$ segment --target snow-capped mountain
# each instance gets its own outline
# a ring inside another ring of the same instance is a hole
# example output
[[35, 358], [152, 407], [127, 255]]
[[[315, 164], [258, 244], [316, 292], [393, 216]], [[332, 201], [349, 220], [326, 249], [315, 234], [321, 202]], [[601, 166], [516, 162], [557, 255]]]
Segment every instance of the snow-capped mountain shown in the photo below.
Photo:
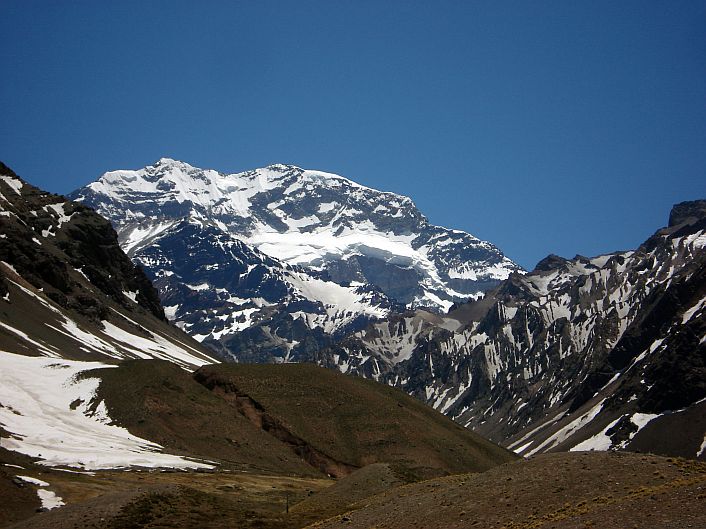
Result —
[[331, 342], [331, 337], [350, 333], [407, 305], [447, 310], [452, 304], [478, 295], [520, 269], [492, 245], [468, 234], [431, 225], [407, 197], [366, 188], [340, 176], [280, 164], [235, 175], [200, 169], [179, 161], [164, 158], [140, 171], [113, 171], [69, 196], [95, 209], [115, 225], [123, 249], [146, 270], [157, 286], [170, 318], [192, 335], [238, 360], [298, 360]]
[[[0, 457], [11, 464], [0, 465], [3, 491], [8, 492], [8, 471], [16, 485], [35, 484], [56, 508], [62, 504], [56, 469], [92, 476], [90, 471], [133, 467], [208, 470], [216, 466], [248, 475], [262, 473], [307, 477], [345, 476], [363, 465], [380, 460], [400, 466], [406, 476], [428, 477], [449, 472], [478, 471], [516, 458], [512, 454], [466, 430], [401, 392], [310, 365], [270, 365], [218, 364], [202, 345], [167, 322], [155, 289], [146, 276], [119, 247], [117, 235], [108, 221], [83, 205], [32, 187], [0, 162]], [[200, 295], [206, 291], [197, 281], [232, 282], [259, 309], [275, 311], [283, 298], [308, 316], [292, 320], [308, 327], [307, 318], [317, 316], [311, 299], [332, 312], [320, 314], [322, 332], [339, 324], [336, 318], [348, 318], [384, 304], [387, 298], [367, 287], [338, 285], [293, 266], [283, 265], [241, 242], [192, 219], [175, 225], [160, 240], [160, 245], [142, 250], [145, 259], [174, 263], [160, 275], [181, 274], [186, 291], [172, 296]], [[225, 303], [240, 304], [242, 300], [220, 298], [197, 298], [204, 314], [215, 314]], [[224, 267], [208, 266], [213, 255], [223, 257]], [[340, 430], [322, 428], [334, 415]], [[228, 314], [224, 324], [237, 328], [241, 323]], [[302, 352], [317, 345], [311, 339]], [[190, 264], [179, 258], [190, 254]]]
[[133, 258], [151, 272], [155, 286], [159, 289], [168, 316], [180, 327], [198, 340], [221, 352], [222, 356], [240, 361], [296, 361], [312, 350], [330, 344], [333, 336], [360, 328], [373, 320], [385, 317], [393, 305], [384, 295], [368, 286], [355, 283], [343, 286], [300, 268], [289, 266], [254, 249], [215, 226], [192, 219], [187, 219], [162, 232], [157, 243], [136, 251]]
[[[692, 457], [706, 457], [704, 448], [706, 396], [706, 200], [676, 205], [670, 216], [669, 227], [660, 230], [637, 250], [588, 258], [578, 256], [570, 260], [551, 255], [539, 263], [534, 271], [526, 275], [514, 274], [483, 299], [460, 306], [442, 318], [420, 311], [369, 326], [316, 355], [316, 360], [323, 365], [383, 381], [404, 389], [465, 425], [525, 455], [552, 450], [636, 448]], [[670, 435], [671, 428], [689, 423], [678, 440]]]
[[131, 256], [151, 244], [164, 230], [186, 218], [201, 219], [281, 262], [327, 272], [338, 283], [357, 281], [376, 285], [389, 297], [401, 303], [447, 308], [455, 301], [464, 300], [508, 277], [509, 273], [519, 269], [495, 247], [466, 233], [430, 225], [409, 198], [364, 187], [337, 175], [285, 165], [277, 165], [238, 174], [225, 174], [193, 167], [183, 162], [164, 158], [142, 170], [110, 172], [71, 195], [113, 221], [123, 247]]

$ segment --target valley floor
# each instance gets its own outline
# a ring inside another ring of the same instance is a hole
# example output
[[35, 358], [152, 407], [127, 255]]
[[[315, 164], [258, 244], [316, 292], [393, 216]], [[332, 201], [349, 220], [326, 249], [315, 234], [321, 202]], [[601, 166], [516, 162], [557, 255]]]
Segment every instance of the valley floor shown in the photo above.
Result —
[[[256, 527], [265, 528], [295, 528], [302, 527], [317, 520], [316, 514], [287, 514], [287, 506], [296, 504], [331, 484], [332, 480], [231, 472], [206, 473], [175, 471], [98, 471], [94, 473], [73, 473], [47, 469], [23, 470], [5, 467], [0, 472], [2, 478], [3, 506], [0, 510], [0, 527], [19, 529], [41, 528], [64, 529], [84, 528], [123, 529], [143, 527], [186, 528]], [[14, 472], [50, 483], [50, 489], [65, 502], [67, 506], [34, 514], [39, 505], [34, 486], [29, 483], [20, 488], [10, 480]], [[19, 516], [27, 518], [17, 523], [7, 523]]]
[[[15, 529], [36, 528], [69, 529], [89, 527], [102, 529], [155, 528], [228, 528], [233, 527], [296, 528], [306, 527], [389, 528], [505, 527], [509, 529], [562, 528], [706, 528], [706, 462], [633, 453], [589, 452], [548, 454], [502, 465], [482, 473], [460, 474], [404, 485], [392, 478], [386, 465], [371, 465], [339, 481], [231, 472], [98, 471], [94, 475], [70, 473], [28, 465], [26, 469], [0, 466], [0, 479], [4, 500], [0, 512], [0, 526]], [[32, 514], [40, 502], [31, 500], [32, 484], [21, 488], [9, 481], [16, 472], [45, 481], [68, 505], [45, 513]], [[13, 524], [20, 514], [26, 519]]]

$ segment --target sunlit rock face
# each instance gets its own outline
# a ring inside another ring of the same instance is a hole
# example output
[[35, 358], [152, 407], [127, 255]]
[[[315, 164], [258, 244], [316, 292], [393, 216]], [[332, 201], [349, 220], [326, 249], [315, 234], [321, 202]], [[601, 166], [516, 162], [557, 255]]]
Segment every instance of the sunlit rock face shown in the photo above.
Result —
[[340, 337], [407, 307], [425, 307], [443, 312], [454, 304], [480, 295], [520, 268], [491, 244], [463, 232], [434, 226], [420, 213], [409, 198], [364, 187], [340, 176], [281, 164], [237, 174], [225, 174], [165, 158], [155, 164], [136, 171], [113, 171], [70, 195], [112, 221], [124, 250], [147, 271], [159, 291], [169, 318], [198, 339], [237, 360], [264, 361], [301, 360]]

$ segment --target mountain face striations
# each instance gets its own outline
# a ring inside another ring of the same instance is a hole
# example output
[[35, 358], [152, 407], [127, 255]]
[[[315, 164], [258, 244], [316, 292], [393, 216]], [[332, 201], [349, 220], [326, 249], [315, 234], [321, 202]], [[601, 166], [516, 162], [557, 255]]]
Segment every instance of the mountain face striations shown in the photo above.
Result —
[[170, 319], [205, 344], [238, 361], [300, 361], [339, 338], [409, 306], [445, 310], [454, 303], [476, 297], [520, 269], [495, 247], [466, 233], [430, 225], [408, 197], [369, 189], [336, 175], [281, 164], [234, 175], [196, 168], [175, 160], [163, 159], [139, 171], [113, 171], [71, 195], [74, 199], [97, 210], [115, 225], [122, 247], [153, 279]]
[[[482, 299], [456, 307], [443, 317], [418, 310], [370, 325], [317, 354], [319, 364], [376, 379], [404, 389], [467, 426], [526, 455], [546, 451], [633, 448], [689, 457], [706, 457], [703, 441], [706, 430], [706, 249], [706, 200], [675, 205], [667, 228], [661, 229], [636, 250], [588, 258], [578, 256], [571, 260], [549, 255], [529, 275], [514, 274]], [[683, 433], [678, 437], [671, 434], [675, 427]]]
[[[100, 211], [115, 223], [123, 246], [153, 277], [170, 316], [185, 330], [225, 356], [242, 361], [312, 361], [343, 372], [371, 378], [401, 388], [465, 425], [524, 454], [566, 449], [650, 448], [693, 457], [700, 452], [705, 426], [691, 419], [704, 405], [698, 401], [705, 398], [703, 325], [704, 201], [676, 204], [667, 225], [635, 251], [569, 259], [551, 255], [540, 262], [532, 273], [525, 274], [495, 248], [464, 233], [431, 226], [406, 197], [374, 191], [334, 175], [279, 165], [236, 175], [225, 175], [165, 159], [143, 170], [112, 172], [74, 194]], [[663, 433], [676, 423], [691, 424], [687, 439], [676, 448]]]

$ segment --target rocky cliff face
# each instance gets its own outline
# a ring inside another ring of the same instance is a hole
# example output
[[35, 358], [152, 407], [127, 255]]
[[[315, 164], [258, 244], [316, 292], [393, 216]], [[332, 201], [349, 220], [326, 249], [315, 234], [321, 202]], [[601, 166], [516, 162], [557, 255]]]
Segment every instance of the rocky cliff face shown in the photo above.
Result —
[[22, 180], [8, 167], [0, 162], [0, 305], [0, 351], [78, 359], [153, 357], [170, 359], [182, 365], [200, 365], [212, 360], [201, 347], [182, 343], [191, 341], [185, 335], [168, 325], [156, 291], [141, 268], [133, 264], [120, 248], [116, 234], [109, 222], [85, 206], [39, 189]]
[[158, 243], [139, 250], [134, 258], [150, 271], [155, 285], [159, 290], [168, 315], [182, 329], [226, 358], [243, 362], [299, 361], [310, 352], [331, 343], [336, 336], [363, 327], [372, 320], [385, 317], [394, 305], [381, 293], [368, 285], [358, 284], [341, 286], [301, 267], [287, 265], [252, 248], [214, 226], [191, 219], [176, 224], [161, 234]]
[[164, 159], [139, 171], [113, 171], [70, 195], [110, 219], [117, 229], [122, 247], [154, 280], [171, 319], [194, 336], [230, 357], [242, 361], [266, 361], [301, 360], [340, 337], [408, 306], [428, 306], [438, 310], [478, 295], [519, 269], [494, 246], [462, 232], [430, 225], [409, 198], [366, 188], [337, 175], [280, 164], [235, 175], [200, 169], [174, 160]]
[[131, 300], [122, 292], [134, 292], [137, 304], [159, 318], [165, 319], [157, 293], [139, 267], [135, 267], [120, 249], [115, 232], [109, 223], [84, 206], [67, 200], [63, 197], [44, 192], [24, 182], [10, 169], [2, 163], [0, 171], [0, 219], [3, 237], [0, 238], [0, 254], [19, 274], [37, 288], [43, 288], [47, 297], [65, 307], [69, 306], [90, 316], [106, 315], [107, 310], [97, 299], [83, 296], [79, 285], [70, 280], [70, 272], [72, 268], [89, 277], [92, 283], [115, 302], [129, 307]]
[[[554, 449], [628, 447], [635, 443], [653, 447], [661, 433], [658, 424], [686, 420], [706, 396], [706, 324], [703, 317], [706, 307], [706, 231], [705, 200], [675, 205], [668, 228], [662, 229], [636, 250], [589, 258], [564, 259], [551, 255], [527, 275], [514, 274], [483, 299], [455, 309], [438, 321], [419, 313], [369, 327], [316, 356], [319, 363], [397, 385], [468, 426], [525, 454]], [[692, 431], [679, 449], [692, 457], [701, 452], [705, 423]]]

